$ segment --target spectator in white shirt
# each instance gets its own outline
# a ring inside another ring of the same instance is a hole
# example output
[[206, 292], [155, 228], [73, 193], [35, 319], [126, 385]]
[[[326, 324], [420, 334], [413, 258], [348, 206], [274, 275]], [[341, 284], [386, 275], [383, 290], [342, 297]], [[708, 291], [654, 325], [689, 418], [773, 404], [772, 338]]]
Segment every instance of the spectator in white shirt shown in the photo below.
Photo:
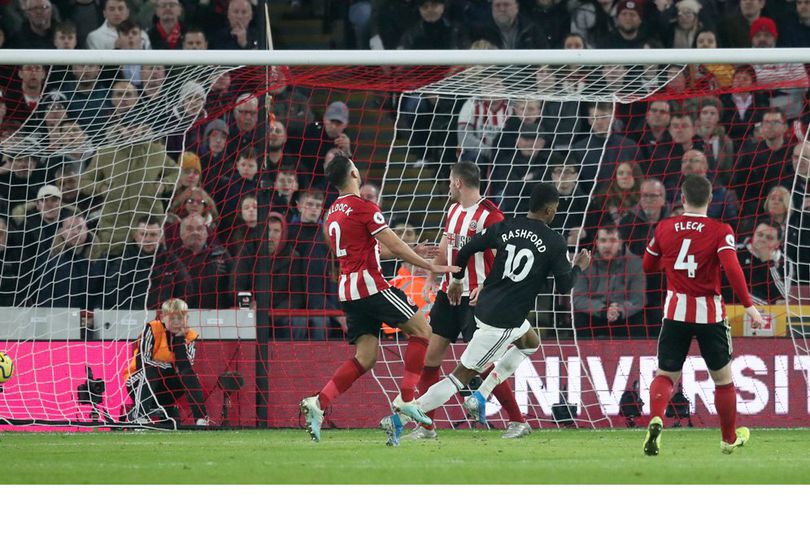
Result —
[[[121, 23], [130, 18], [130, 10], [125, 0], [107, 0], [103, 9], [103, 14], [105, 21], [100, 27], [88, 34], [87, 39], [87, 49], [112, 49], [123, 48], [125, 37], [119, 36], [117, 28]], [[141, 29], [141, 35], [144, 49], [151, 49], [151, 43], [147, 34]]]

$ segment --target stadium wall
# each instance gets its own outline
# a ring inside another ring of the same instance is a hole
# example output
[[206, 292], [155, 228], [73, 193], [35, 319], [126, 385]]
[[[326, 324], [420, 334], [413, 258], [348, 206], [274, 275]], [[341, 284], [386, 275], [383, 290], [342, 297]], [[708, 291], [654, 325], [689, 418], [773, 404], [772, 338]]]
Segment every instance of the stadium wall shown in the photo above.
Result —
[[[120, 372], [131, 356], [132, 343], [124, 341], [94, 342], [29, 342], [9, 343], [9, 353], [28, 358], [41, 365], [19, 371], [0, 393], [0, 418], [12, 416], [9, 411], [24, 408], [35, 418], [48, 418], [49, 411], [75, 409], [77, 420], [89, 418], [89, 409], [75, 405], [76, 386], [85, 380], [85, 362], [107, 385], [103, 406], [116, 418], [127, 398]], [[737, 389], [740, 424], [763, 427], [810, 427], [810, 355], [796, 355], [792, 340], [776, 338], [735, 338], [733, 367]], [[638, 380], [645, 413], [649, 412], [649, 386], [656, 366], [656, 343], [650, 339], [625, 341], [579, 341], [581, 357], [567, 357], [571, 385], [566, 390], [569, 404], [596, 405], [584, 400], [597, 400], [617, 428], [626, 424], [618, 413], [622, 393]], [[332, 342], [285, 342], [270, 345], [269, 427], [299, 427], [298, 403], [303, 396], [313, 394], [343, 360], [354, 353], [349, 345]], [[207, 398], [206, 402], [213, 425], [222, 425], [223, 392], [217, 385], [218, 375], [226, 371], [239, 371], [245, 379], [244, 388], [233, 395], [228, 421], [233, 426], [255, 426], [255, 342], [248, 340], [205, 341], [200, 344], [195, 367]], [[539, 355], [519, 369], [512, 381], [518, 402], [534, 425], [553, 427], [551, 406], [560, 401], [565, 364], [546, 346], [544, 363]], [[373, 427], [388, 410], [388, 404], [374, 378], [362, 377], [328, 412], [325, 425], [342, 428]], [[683, 376], [683, 391], [690, 403], [691, 419], [695, 426], [716, 426], [712, 381], [695, 347]], [[452, 419], [440, 413], [438, 425], [448, 427], [448, 421], [466, 426], [458, 407], [451, 407]], [[52, 371], [46, 384], [32, 375], [43, 368]], [[596, 392], [591, 392], [586, 378], [575, 375], [589, 369]], [[58, 402], [42, 407], [41, 395], [55, 395]], [[490, 413], [497, 413], [498, 404], [490, 404]], [[444, 366], [448, 372], [454, 363], [449, 359]], [[455, 352], [458, 356], [462, 351], [460, 344]], [[188, 416], [184, 401], [180, 406]]]

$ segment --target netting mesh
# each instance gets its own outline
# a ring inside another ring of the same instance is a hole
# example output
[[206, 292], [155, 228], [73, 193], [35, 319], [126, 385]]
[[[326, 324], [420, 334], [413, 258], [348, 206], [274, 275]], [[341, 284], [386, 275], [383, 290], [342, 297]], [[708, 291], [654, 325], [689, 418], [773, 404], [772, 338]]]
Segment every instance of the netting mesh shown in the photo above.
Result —
[[[6, 420], [68, 423], [93, 419], [93, 408], [76, 390], [87, 381], [87, 366], [105, 385], [100, 406], [114, 420], [125, 419], [130, 396], [124, 380], [135, 339], [167, 298], [183, 297], [192, 309], [191, 326], [202, 334], [194, 363], [208, 417], [219, 425], [297, 426], [296, 403], [322, 386], [340, 360], [350, 357], [336, 293], [335, 266], [322, 232], [322, 219], [336, 192], [324, 182], [323, 167], [337, 151], [350, 154], [367, 182], [362, 196], [378, 200], [392, 228], [425, 254], [432, 254], [446, 224], [449, 167], [461, 158], [481, 167], [484, 193], [509, 216], [525, 214], [533, 184], [553, 181], [563, 196], [553, 226], [567, 237], [571, 249], [594, 248], [597, 261], [570, 298], [540, 294], [530, 320], [542, 335], [542, 350], [513, 380], [519, 406], [534, 425], [617, 425], [621, 405], [637, 385], [641, 402], [651, 381], [665, 285], [661, 276], [642, 274], [639, 260], [656, 221], [680, 211], [678, 191], [683, 174], [705, 174], [715, 185], [709, 215], [732, 224], [740, 244], [739, 257], [758, 303], [772, 315], [772, 335], [787, 337], [790, 326], [798, 355], [772, 368], [779, 373], [806, 374], [808, 350], [803, 322], [810, 272], [805, 235], [806, 129], [802, 82], [786, 68], [771, 69], [772, 80], [749, 66], [729, 67], [733, 86], [718, 89], [704, 73], [680, 66], [488, 66], [474, 67], [168, 68], [141, 66], [141, 87], [121, 80], [117, 69], [88, 66], [22, 66], [4, 71], [3, 169], [0, 200], [5, 237], [1, 290], [4, 348], [17, 361], [17, 374], [0, 393], [0, 417]], [[359, 382], [326, 417], [337, 427], [373, 425], [391, 397], [396, 396], [402, 356], [400, 334], [386, 329], [374, 381]], [[695, 358], [683, 383], [689, 411], [699, 419], [712, 414], [712, 400], [700, 374], [706, 368]], [[421, 300], [423, 275], [403, 263], [383, 259], [383, 270], [428, 313], [431, 303]], [[754, 410], [763, 400], [785, 410], [795, 397], [753, 382], [740, 410]], [[185, 391], [166, 401], [181, 406], [169, 415], [191, 424], [195, 416]], [[437, 419], [443, 425], [466, 425], [458, 402], [452, 402]], [[449, 350], [444, 368], [452, 367], [464, 347]], [[757, 363], [746, 359], [741, 376], [762, 371]], [[494, 419], [509, 418], [492, 402]], [[737, 317], [738, 334], [746, 334], [745, 321]]]

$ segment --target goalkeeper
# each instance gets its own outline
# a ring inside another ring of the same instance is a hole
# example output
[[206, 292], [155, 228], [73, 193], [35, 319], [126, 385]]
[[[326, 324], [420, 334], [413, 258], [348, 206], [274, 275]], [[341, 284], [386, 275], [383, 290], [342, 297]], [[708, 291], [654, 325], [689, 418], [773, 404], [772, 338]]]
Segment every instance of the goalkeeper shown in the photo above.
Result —
[[148, 322], [136, 346], [134, 356], [126, 368], [124, 375], [127, 389], [133, 403], [128, 415], [128, 420], [140, 423], [159, 422], [171, 419], [179, 421], [180, 414], [176, 402], [182, 395], [186, 395], [197, 425], [208, 425], [202, 389], [199, 380], [192, 367], [194, 363], [198, 334], [188, 327], [188, 304], [180, 299], [172, 298], [162, 304], [160, 318]]

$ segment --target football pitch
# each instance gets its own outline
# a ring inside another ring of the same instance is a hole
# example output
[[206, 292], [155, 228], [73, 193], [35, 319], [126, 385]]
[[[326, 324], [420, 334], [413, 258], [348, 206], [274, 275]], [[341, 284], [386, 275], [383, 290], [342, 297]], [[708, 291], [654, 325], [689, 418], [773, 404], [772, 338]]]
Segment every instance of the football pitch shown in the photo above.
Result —
[[502, 440], [500, 431], [442, 430], [438, 441], [404, 442], [397, 448], [385, 447], [383, 433], [375, 430], [324, 430], [321, 443], [311, 443], [304, 430], [57, 433], [0, 433], [0, 450], [7, 465], [0, 478], [2, 484], [658, 484], [734, 484], [810, 484], [810, 429], [753, 429], [750, 444], [729, 456], [720, 453], [718, 429], [665, 429], [661, 456], [649, 457], [642, 455], [643, 430], [538, 430], [522, 440]]

